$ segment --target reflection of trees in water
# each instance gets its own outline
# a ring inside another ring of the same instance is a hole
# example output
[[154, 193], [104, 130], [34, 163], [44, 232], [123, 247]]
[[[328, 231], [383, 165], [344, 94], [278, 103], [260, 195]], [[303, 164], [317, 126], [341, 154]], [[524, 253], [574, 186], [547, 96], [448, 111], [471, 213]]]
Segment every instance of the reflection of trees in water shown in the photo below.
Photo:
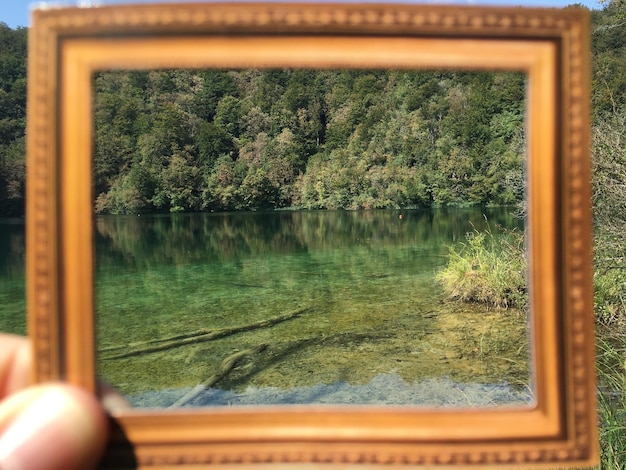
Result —
[[0, 331], [8, 332], [22, 335], [26, 334], [25, 275], [25, 227], [23, 219], [0, 219]]
[[288, 254], [312, 251], [353, 247], [357, 245], [374, 249], [402, 245], [438, 250], [442, 244], [465, 238], [466, 233], [489, 225], [493, 229], [498, 226], [510, 227], [522, 224], [506, 209], [488, 210], [486, 218], [480, 209], [437, 210], [325, 211], [175, 215], [171, 216], [113, 217], [100, 217], [96, 219], [96, 242], [99, 266], [122, 262], [138, 267], [165, 264], [183, 264], [199, 262], [238, 260], [248, 256], [260, 256], [271, 253]]
[[[96, 303], [100, 374], [126, 393], [196, 385], [218, 375], [221, 363], [228, 372], [219, 387], [307, 386], [348, 380], [352, 383], [366, 383], [376, 375], [393, 372], [411, 382], [419, 377], [444, 376], [489, 380], [496, 367], [488, 342], [490, 329], [511, 334], [511, 319], [518, 319], [515, 331], [525, 332], [525, 320], [514, 315], [496, 323], [495, 316], [455, 311], [449, 315], [456, 320], [443, 334], [437, 325], [452, 305], [443, 302], [431, 274], [444, 263], [448, 245], [476, 227], [481, 230], [487, 223], [481, 209], [428, 211], [338, 211], [245, 213], [96, 218], [96, 236], [99, 249]], [[239, 332], [213, 341], [195, 341], [166, 351], [150, 346], [146, 353], [104, 361], [111, 346], [190, 336], [205, 330], [235, 331]], [[501, 209], [486, 211], [494, 233], [497, 225], [519, 225], [511, 211]], [[239, 330], [240, 325], [261, 325], [273, 318], [304, 310], [308, 313], [262, 328]], [[510, 361], [503, 361], [509, 383], [513, 369], [527, 381], [527, 368], [524, 357], [516, 370]], [[236, 353], [265, 344], [263, 351], [244, 357], [239, 367], [230, 367]], [[515, 341], [502, 341], [523, 355], [517, 336]], [[516, 356], [497, 350], [497, 355], [516, 360]], [[466, 338], [483, 338], [479, 346]], [[481, 369], [482, 362], [490, 364], [488, 372]]]
[[0, 275], [4, 274], [10, 276], [24, 275], [25, 251], [25, 228], [24, 221], [19, 219], [6, 219], [0, 226], [0, 253], [3, 253], [0, 257]]

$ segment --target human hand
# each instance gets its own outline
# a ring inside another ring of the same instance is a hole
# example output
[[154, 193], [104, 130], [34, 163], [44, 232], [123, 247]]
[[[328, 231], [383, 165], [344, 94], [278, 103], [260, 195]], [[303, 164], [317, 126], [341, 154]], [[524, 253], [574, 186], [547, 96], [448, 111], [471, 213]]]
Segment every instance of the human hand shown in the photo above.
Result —
[[96, 398], [83, 390], [66, 384], [47, 384], [28, 387], [31, 362], [29, 343], [26, 338], [0, 333], [0, 470], [85, 470], [96, 466], [104, 451], [107, 442], [108, 428], [106, 413]]

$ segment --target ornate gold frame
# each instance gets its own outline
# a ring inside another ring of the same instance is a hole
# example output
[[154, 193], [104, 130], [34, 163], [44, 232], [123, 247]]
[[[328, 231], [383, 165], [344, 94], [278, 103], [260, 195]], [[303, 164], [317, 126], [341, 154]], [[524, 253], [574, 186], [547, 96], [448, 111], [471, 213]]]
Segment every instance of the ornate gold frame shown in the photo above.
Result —
[[592, 307], [590, 198], [588, 13], [577, 9], [553, 10], [350, 4], [189, 4], [35, 10], [30, 39], [28, 137], [27, 261], [29, 326], [34, 343], [34, 381], [64, 380], [96, 392], [95, 363], [91, 181], [92, 123], [92, 74], [97, 70], [189, 67], [446, 68], [524, 71], [528, 77], [528, 192], [533, 361], [536, 402], [532, 407], [451, 411], [404, 407], [266, 407], [165, 412], [115, 411], [111, 418], [115, 430], [104, 467], [116, 468], [224, 465], [326, 464], [335, 467], [353, 464], [408, 464], [536, 467], [595, 464], [597, 457]]

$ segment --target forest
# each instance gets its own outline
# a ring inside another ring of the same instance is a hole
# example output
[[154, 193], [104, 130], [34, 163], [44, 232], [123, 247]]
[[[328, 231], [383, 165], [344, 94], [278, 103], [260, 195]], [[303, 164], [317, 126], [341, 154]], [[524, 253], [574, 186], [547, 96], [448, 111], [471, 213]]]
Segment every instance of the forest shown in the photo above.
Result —
[[[153, 212], [185, 212], [275, 209], [356, 209], [426, 207], [454, 205], [506, 205], [521, 201], [524, 193], [523, 168], [525, 141], [525, 75], [513, 73], [465, 73], [430, 71], [200, 70], [125, 71], [99, 72], [94, 78], [95, 127], [94, 176], [94, 209], [96, 213], [126, 214]], [[0, 216], [21, 215], [24, 209], [24, 152], [25, 30], [12, 31], [4, 26], [2, 33], [13, 41], [0, 57], [0, 87]]]
[[[524, 75], [511, 73], [411, 71], [217, 70], [165, 70], [132, 72], [104, 71], [94, 77], [95, 126], [94, 179], [94, 209], [96, 213], [186, 212], [273, 209], [360, 209], [514, 204], [524, 197], [523, 161], [525, 144]], [[621, 207], [623, 159], [599, 158], [621, 148], [626, 110], [626, 44], [621, 2], [613, 1], [592, 14], [595, 216], [615, 219], [615, 209]], [[13, 30], [0, 22], [0, 188], [0, 217], [24, 215], [27, 28]]]
[[253, 70], [209, 71], [168, 70], [143, 72], [102, 72], [95, 77], [95, 209], [97, 213], [119, 213], [250, 210], [286, 208], [301, 209], [352, 209], [426, 207], [447, 205], [512, 204], [523, 197], [524, 108], [525, 78], [522, 74], [376, 71]]
[[27, 28], [20, 28], [13, 30], [4, 24], [0, 23], [0, 175], [0, 216], [20, 216], [24, 214], [25, 183], [25, 137], [26, 115], [26, 94]]

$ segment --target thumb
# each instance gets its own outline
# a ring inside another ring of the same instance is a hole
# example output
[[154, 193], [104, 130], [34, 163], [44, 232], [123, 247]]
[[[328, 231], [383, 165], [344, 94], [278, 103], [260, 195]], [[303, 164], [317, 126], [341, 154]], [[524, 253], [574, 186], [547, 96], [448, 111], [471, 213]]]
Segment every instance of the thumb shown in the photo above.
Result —
[[8, 397], [0, 403], [0, 469], [5, 470], [73, 470], [94, 468], [102, 455], [107, 441], [108, 428], [106, 415], [96, 398], [83, 390], [67, 385], [48, 384], [29, 388]]

